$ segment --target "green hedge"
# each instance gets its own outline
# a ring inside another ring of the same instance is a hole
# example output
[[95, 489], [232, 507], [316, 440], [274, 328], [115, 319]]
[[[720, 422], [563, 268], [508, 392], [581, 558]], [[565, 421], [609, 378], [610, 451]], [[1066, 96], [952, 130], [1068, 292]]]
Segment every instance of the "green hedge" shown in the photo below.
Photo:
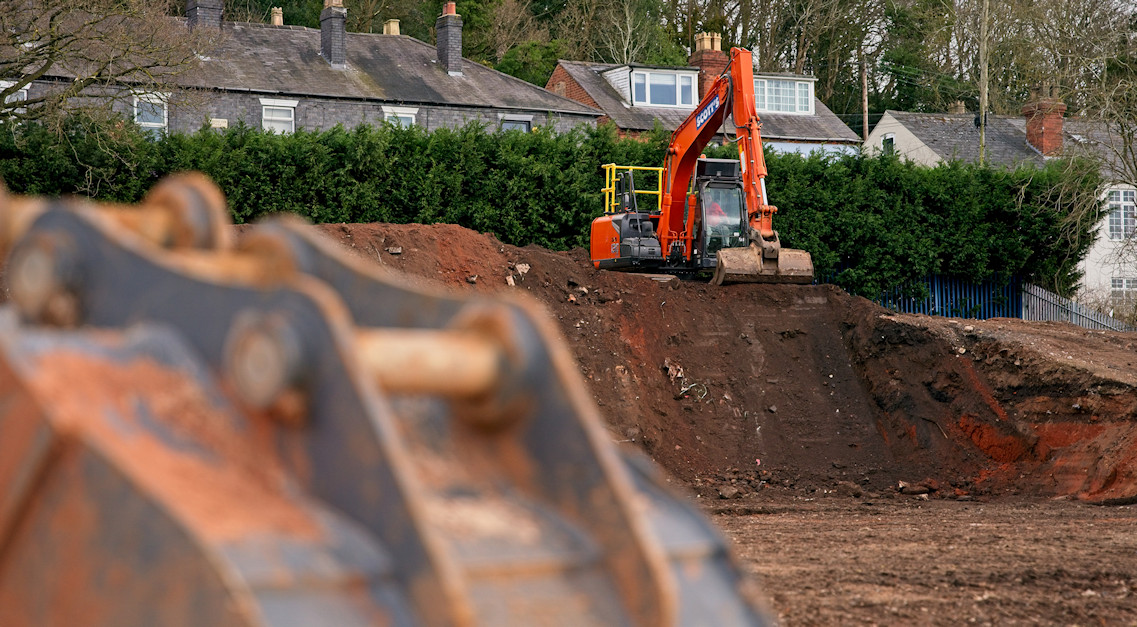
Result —
[[[208, 130], [151, 140], [130, 123], [97, 124], [72, 119], [63, 129], [48, 130], [35, 125], [0, 125], [0, 175], [13, 192], [52, 195], [76, 193], [134, 203], [162, 176], [175, 171], [200, 170], [212, 177], [226, 193], [236, 222], [248, 222], [265, 214], [288, 211], [318, 222], [446, 222], [493, 234], [506, 243], [563, 249], [586, 244], [589, 221], [601, 212], [601, 164], [661, 165], [668, 136], [658, 130], [646, 141], [618, 139], [610, 126], [558, 134], [542, 128], [528, 134], [488, 132], [477, 126], [428, 133], [420, 128], [374, 127], [274, 135], [240, 125], [222, 132]], [[1094, 219], [1075, 221], [1071, 216], [1101, 211], [1095, 195], [1099, 181], [1088, 164], [1050, 162], [1045, 168], [1010, 171], [954, 163], [928, 170], [891, 158], [833, 157], [767, 154], [769, 194], [780, 210], [775, 220], [785, 245], [811, 251], [819, 275], [831, 275], [852, 291], [868, 295], [935, 273], [975, 279], [1018, 274], [1060, 292], [1068, 292], [1077, 279], [1076, 266], [1092, 241]], [[732, 147], [709, 150], [712, 156], [731, 156]]]

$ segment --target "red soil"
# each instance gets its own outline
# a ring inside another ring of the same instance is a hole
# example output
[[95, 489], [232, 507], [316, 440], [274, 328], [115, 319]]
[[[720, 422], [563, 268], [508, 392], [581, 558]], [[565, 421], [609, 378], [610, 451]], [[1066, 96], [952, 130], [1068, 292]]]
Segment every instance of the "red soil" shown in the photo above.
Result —
[[976, 321], [897, 315], [831, 286], [736, 285], [716, 288], [697, 282], [661, 283], [646, 276], [594, 270], [582, 249], [560, 254], [536, 247], [516, 248], [456, 226], [367, 224], [318, 227], [363, 256], [422, 280], [483, 293], [525, 292], [544, 303], [557, 320], [616, 439], [636, 444], [680, 478], [709, 494], [726, 482], [742, 488], [742, 494], [770, 485], [822, 492], [846, 481], [874, 491], [893, 490], [900, 480], [940, 486], [931, 496], [959, 497], [1008, 492], [1042, 496], [1071, 495], [1094, 501], [1124, 502], [1137, 497], [1137, 334], [1103, 333], [1060, 323], [1035, 323], [1006, 319]]

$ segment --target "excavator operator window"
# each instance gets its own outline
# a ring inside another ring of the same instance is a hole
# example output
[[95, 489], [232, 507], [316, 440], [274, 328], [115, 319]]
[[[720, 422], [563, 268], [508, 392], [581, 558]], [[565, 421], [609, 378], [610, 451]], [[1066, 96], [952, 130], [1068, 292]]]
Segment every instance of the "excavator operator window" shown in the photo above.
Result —
[[704, 249], [707, 255], [713, 255], [718, 249], [743, 246], [747, 244], [743, 229], [744, 203], [742, 189], [736, 186], [721, 187], [707, 186], [702, 193], [704, 222]]

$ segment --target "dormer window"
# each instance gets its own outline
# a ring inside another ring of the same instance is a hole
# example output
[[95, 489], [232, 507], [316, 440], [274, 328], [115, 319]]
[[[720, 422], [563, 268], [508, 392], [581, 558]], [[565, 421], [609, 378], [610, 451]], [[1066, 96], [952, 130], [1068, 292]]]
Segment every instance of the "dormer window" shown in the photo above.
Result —
[[668, 107], [685, 107], [689, 108], [695, 106], [695, 74], [663, 71], [642, 71], [638, 70], [632, 72], [632, 88], [633, 104], [639, 106]]
[[755, 82], [755, 89], [756, 107], [759, 112], [771, 112], [809, 114], [813, 114], [813, 88], [812, 81], [804, 80], [764, 78], [757, 78]]

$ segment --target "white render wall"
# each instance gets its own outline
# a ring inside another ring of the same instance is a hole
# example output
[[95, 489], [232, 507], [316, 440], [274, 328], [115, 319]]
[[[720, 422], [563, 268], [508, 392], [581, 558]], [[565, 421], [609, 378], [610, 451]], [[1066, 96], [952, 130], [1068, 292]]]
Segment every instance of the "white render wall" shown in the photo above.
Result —
[[[1108, 212], [1100, 224], [1096, 241], [1079, 267], [1083, 274], [1082, 284], [1078, 294], [1079, 300], [1091, 304], [1106, 300], [1110, 294], [1112, 278], [1137, 278], [1137, 240], [1111, 240], [1108, 236]], [[1135, 187], [1124, 185], [1116, 185], [1109, 188], [1103, 198], [1112, 190], [1131, 190]]]

